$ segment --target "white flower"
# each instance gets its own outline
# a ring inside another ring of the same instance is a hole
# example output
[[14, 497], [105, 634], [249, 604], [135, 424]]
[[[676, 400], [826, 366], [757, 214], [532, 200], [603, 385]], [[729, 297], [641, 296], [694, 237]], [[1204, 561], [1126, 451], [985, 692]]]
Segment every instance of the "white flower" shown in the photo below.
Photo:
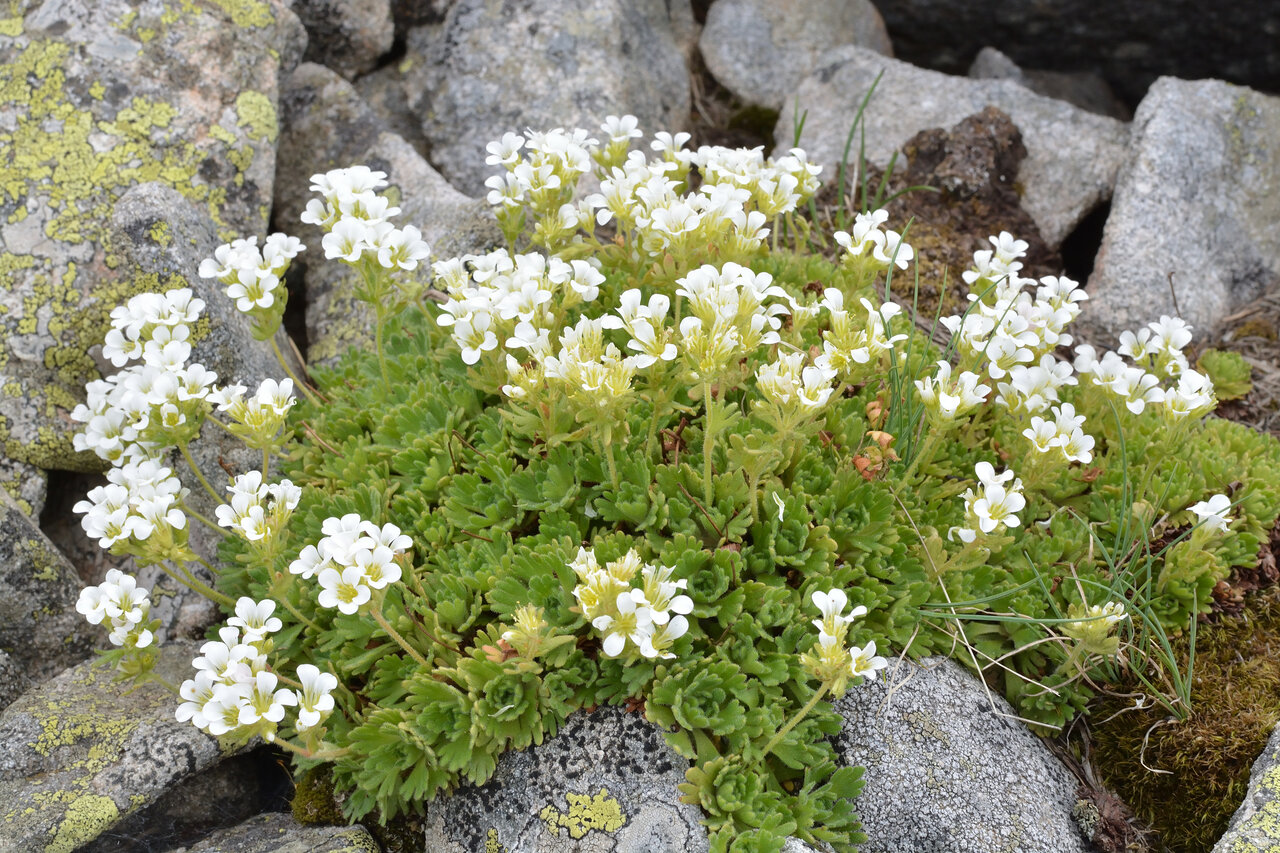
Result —
[[371, 589], [366, 583], [365, 573], [359, 566], [348, 566], [340, 572], [334, 568], [326, 568], [319, 573], [318, 581], [322, 588], [317, 600], [320, 606], [331, 608], [336, 607], [342, 614], [351, 615], [357, 612], [361, 606], [371, 599]]
[[826, 593], [813, 591], [811, 598], [822, 614], [822, 618], [811, 623], [821, 632], [834, 637], [842, 636], [850, 623], [868, 612], [867, 608], [861, 605], [855, 606], [847, 616], [842, 613], [848, 602], [846, 594], [841, 589], [833, 589]]
[[245, 643], [252, 643], [280, 630], [283, 624], [279, 618], [272, 616], [277, 602], [268, 599], [258, 602], [247, 596], [243, 596], [236, 602], [235, 615], [227, 620], [228, 625], [243, 629]]
[[876, 649], [874, 641], [869, 641], [865, 647], [860, 648], [855, 646], [850, 649], [850, 672], [855, 677], [863, 677], [873, 681], [877, 680], [879, 670], [887, 668], [888, 662], [884, 657], [875, 655]]
[[[242, 726], [252, 726], [264, 720], [273, 723], [278, 723], [284, 718], [285, 706], [297, 705], [297, 699], [292, 690], [285, 688], [277, 690], [278, 678], [275, 674], [265, 671], [257, 672], [252, 681], [240, 685], [240, 698], [238, 704], [238, 723]], [[269, 741], [273, 739], [273, 733], [267, 730], [264, 734], [265, 739]]]
[[604, 634], [603, 651], [607, 657], [617, 657], [624, 649], [626, 640], [630, 639], [639, 644], [647, 629], [653, 624], [652, 613], [640, 591], [629, 589], [618, 594], [615, 600], [616, 617], [607, 614], [596, 617], [591, 624]]
[[1189, 507], [1190, 511], [1196, 514], [1201, 525], [1210, 530], [1226, 532], [1230, 521], [1228, 514], [1231, 507], [1231, 498], [1224, 494], [1217, 494], [1212, 496], [1206, 501], [1199, 502]]
[[296, 729], [301, 732], [317, 725], [334, 708], [334, 700], [331, 694], [338, 686], [337, 678], [329, 672], [323, 672], [311, 664], [302, 664], [297, 669], [297, 679], [302, 688], [297, 694], [298, 707]]

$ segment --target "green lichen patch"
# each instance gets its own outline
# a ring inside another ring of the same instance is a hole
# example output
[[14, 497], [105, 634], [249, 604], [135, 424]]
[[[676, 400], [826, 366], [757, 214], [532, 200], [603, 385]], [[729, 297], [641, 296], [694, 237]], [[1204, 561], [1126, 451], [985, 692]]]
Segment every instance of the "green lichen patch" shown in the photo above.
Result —
[[563, 828], [572, 839], [582, 839], [591, 829], [609, 833], [615, 832], [626, 824], [627, 818], [617, 800], [608, 794], [607, 790], [602, 788], [594, 796], [570, 792], [565, 795], [569, 808], [565, 812], [550, 803], [538, 814], [552, 836], [558, 836]]
[[115, 824], [120, 818], [119, 809], [110, 797], [87, 794], [76, 798], [68, 808], [52, 839], [46, 849], [45, 853], [69, 853], [84, 844], [98, 837], [101, 833]]

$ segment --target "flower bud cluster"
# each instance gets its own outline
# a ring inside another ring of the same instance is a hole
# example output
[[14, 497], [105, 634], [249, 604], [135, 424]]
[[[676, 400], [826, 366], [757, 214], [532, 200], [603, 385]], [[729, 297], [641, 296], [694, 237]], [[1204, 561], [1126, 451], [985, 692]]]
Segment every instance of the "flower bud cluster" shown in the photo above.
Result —
[[768, 418], [783, 433], [804, 422], [811, 420], [827, 406], [835, 390], [832, 384], [836, 377], [836, 371], [817, 364], [805, 365], [806, 355], [802, 352], [779, 352], [776, 362], [763, 364], [756, 372], [756, 384], [764, 399], [756, 408], [765, 410]]
[[218, 246], [212, 259], [204, 259], [197, 270], [201, 278], [215, 279], [225, 286], [227, 296], [235, 301], [237, 309], [253, 318], [254, 336], [260, 341], [271, 337], [281, 325], [287, 301], [287, 292], [282, 285], [283, 278], [293, 259], [306, 248], [297, 238], [281, 233], [268, 235], [260, 249], [254, 236]]
[[301, 497], [301, 489], [287, 479], [273, 484], [264, 484], [262, 472], [251, 471], [235, 478], [227, 490], [230, 494], [230, 501], [218, 506], [215, 510], [218, 524], [233, 530], [250, 542], [265, 545], [281, 534]]
[[239, 384], [227, 386], [208, 395], [208, 402], [216, 405], [219, 412], [224, 412], [231, 418], [231, 422], [225, 425], [228, 431], [242, 440], [248, 447], [263, 450], [273, 450], [279, 445], [281, 432], [286, 424], [287, 415], [296, 402], [293, 381], [287, 378], [278, 382], [272, 379], [264, 379], [252, 396], [246, 396], [248, 388]]
[[979, 533], [985, 535], [1020, 525], [1020, 520], [1017, 515], [1027, 504], [1022, 492], [1022, 481], [1014, 478], [1014, 471], [1006, 470], [997, 475], [990, 463], [984, 461], [976, 464], [975, 471], [979, 487], [967, 489], [964, 494], [966, 521], [966, 527], [952, 527], [948, 535], [965, 543], [973, 543]]
[[815, 678], [825, 683], [843, 684], [846, 679], [864, 677], [875, 681], [880, 670], [888, 666], [886, 658], [876, 655], [875, 641], [869, 641], [865, 647], [847, 646], [846, 641], [849, 626], [854, 620], [867, 614], [867, 607], [858, 605], [847, 614], [843, 613], [848, 601], [847, 595], [839, 588], [828, 592], [814, 591], [812, 601], [822, 614], [822, 618], [813, 620], [812, 624], [819, 630], [818, 645], [802, 657], [802, 661]]
[[901, 235], [890, 229], [881, 229], [890, 214], [883, 208], [874, 211], [861, 213], [856, 216], [852, 232], [836, 231], [833, 236], [835, 240], [845, 251], [841, 261], [847, 267], [853, 267], [886, 270], [893, 266], [905, 271], [915, 256], [914, 249], [902, 240]]
[[1109, 602], [1105, 605], [1091, 605], [1086, 607], [1081, 603], [1072, 603], [1068, 609], [1068, 617], [1079, 621], [1063, 623], [1061, 629], [1064, 635], [1076, 641], [1082, 650], [1089, 654], [1094, 654], [1109, 657], [1115, 655], [1119, 648], [1119, 638], [1110, 635], [1115, 625], [1129, 617], [1122, 602]]
[[[690, 628], [686, 617], [693, 609], [693, 600], [681, 591], [687, 589], [687, 579], [671, 580], [673, 568], [643, 563], [637, 550], [633, 549], [619, 559], [600, 567], [593, 550], [580, 548], [578, 555], [569, 565], [580, 580], [573, 592], [583, 615], [603, 636], [603, 652], [609, 657], [617, 657], [630, 647], [646, 658], [674, 658], [671, 646]], [[641, 587], [632, 587], [637, 576], [641, 579]]]
[[1093, 384], [1119, 400], [1134, 414], [1141, 414], [1148, 405], [1158, 406], [1162, 415], [1171, 422], [1200, 418], [1212, 411], [1217, 403], [1212, 382], [1207, 376], [1190, 368], [1183, 350], [1192, 340], [1191, 327], [1179, 318], [1163, 316], [1135, 334], [1129, 331], [1121, 332], [1119, 352], [1106, 352], [1099, 358], [1093, 346], [1083, 345], [1076, 348], [1075, 369], [1081, 374], [1089, 375]]
[[919, 397], [925, 407], [929, 420], [936, 425], [946, 425], [969, 415], [985, 402], [991, 386], [978, 384], [981, 378], [978, 374], [967, 371], [960, 373], [953, 381], [952, 367], [948, 362], [939, 361], [937, 374], [915, 382]]
[[233, 732], [244, 738], [257, 734], [272, 742], [289, 706], [297, 709], [295, 727], [300, 733], [320, 724], [334, 707], [332, 692], [338, 686], [336, 677], [310, 664], [302, 664], [297, 670], [299, 690], [279, 686], [280, 678], [269, 669], [267, 661], [272, 645], [271, 635], [282, 628], [281, 620], [273, 616], [275, 602], [242, 597], [236, 602], [235, 614], [218, 633], [219, 639], [202, 644], [199, 656], [192, 661], [197, 674], [184, 682], [179, 691], [183, 702], [175, 712], [178, 722], [190, 721], [198, 728], [217, 737]]
[[327, 518], [322, 525], [323, 538], [315, 545], [307, 545], [289, 567], [290, 572], [305, 579], [316, 577], [321, 588], [317, 601], [322, 607], [336, 608], [343, 614], [352, 615], [371, 599], [373, 590], [380, 590], [401, 579], [402, 571], [395, 558], [412, 548], [412, 542], [396, 525], [388, 523], [380, 527], [352, 512], [340, 517]]
[[85, 616], [89, 624], [98, 625], [106, 621], [110, 628], [109, 639], [114, 645], [129, 649], [143, 649], [151, 646], [160, 621], [151, 618], [149, 593], [147, 589], [137, 587], [135, 578], [116, 569], [110, 569], [103, 583], [82, 589], [75, 610]]

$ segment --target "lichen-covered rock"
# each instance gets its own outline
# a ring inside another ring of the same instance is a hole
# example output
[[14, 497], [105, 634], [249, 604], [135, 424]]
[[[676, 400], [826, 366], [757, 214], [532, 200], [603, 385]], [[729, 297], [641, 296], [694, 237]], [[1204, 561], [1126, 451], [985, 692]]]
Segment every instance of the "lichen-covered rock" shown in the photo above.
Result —
[[[216, 739], [173, 717], [178, 698], [153, 682], [130, 692], [127, 685], [113, 681], [113, 672], [86, 661], [20, 697], [0, 715], [0, 848], [11, 853], [70, 853], [116, 825], [123, 817], [148, 805], [177, 781], [214, 763], [225, 754]], [[161, 648], [156, 672], [175, 684], [189, 676], [197, 644], [185, 643]]]
[[406, 77], [412, 104], [431, 147], [432, 162], [459, 190], [479, 195], [491, 170], [485, 163], [485, 145], [508, 132], [559, 127], [581, 127], [594, 130], [608, 114], [636, 114], [644, 131], [680, 130], [689, 122], [689, 75], [684, 56], [674, 37], [670, 14], [664, 0], [552, 0], [539, 3], [460, 0], [450, 9], [441, 31], [431, 27], [410, 31], [407, 54], [415, 60]]
[[33, 518], [39, 518], [44, 509], [48, 493], [48, 476], [45, 471], [31, 464], [6, 457], [0, 450], [0, 487], [12, 497], [25, 514]]
[[804, 79], [823, 63], [830, 49], [844, 45], [858, 45], [892, 57], [893, 50], [880, 15], [869, 0], [719, 0], [709, 8], [699, 43], [702, 56], [715, 79], [743, 101], [779, 110]]
[[[75, 609], [82, 584], [75, 570], [45, 537], [32, 519], [5, 493], [0, 490], [0, 647], [20, 671], [24, 682], [36, 684], [85, 658], [97, 642], [96, 632]], [[0, 709], [9, 704], [18, 696], [0, 684]]]
[[933, 657], [916, 664], [891, 665], [885, 677], [851, 691], [835, 705], [845, 721], [835, 746], [846, 764], [866, 767], [865, 786], [856, 803], [868, 841], [859, 848], [866, 853], [991, 853], [996, 850], [1023, 853], [1086, 853], [1089, 848], [1071, 816], [1076, 786], [1074, 778], [1014, 716], [1011, 708], [1001, 697], [989, 695], [979, 680], [949, 658]]
[[390, 0], [295, 0], [292, 7], [307, 30], [308, 42], [304, 59], [326, 65], [349, 80], [375, 68], [380, 57], [390, 51], [395, 36]]
[[220, 831], [191, 846], [177, 848], [172, 853], [379, 853], [379, 847], [367, 830], [360, 826], [309, 826], [297, 823], [289, 814], [269, 813], [253, 817], [237, 826]]
[[134, 184], [161, 180], [207, 211], [225, 235], [261, 230], [268, 216], [275, 157], [277, 72], [300, 59], [306, 32], [279, 0], [146, 0], [52, 0], [11, 5], [18, 16], [0, 21], [0, 253], [0, 444], [7, 456], [46, 469], [96, 465], [95, 459], [71, 453], [69, 412], [82, 397], [84, 383], [99, 373], [88, 351], [104, 337], [108, 312], [140, 286], [120, 269], [118, 249], [110, 240], [109, 218], [115, 201]]
[[678, 784], [684, 782], [688, 763], [666, 744], [657, 728], [642, 717], [612, 706], [570, 716], [557, 736], [538, 746], [500, 756], [494, 777], [482, 787], [465, 786], [428, 804], [426, 849], [438, 853], [473, 853], [484, 850], [505, 850], [512, 853], [696, 853], [710, 847], [698, 807], [679, 802]]
[[1280, 151], [1274, 142], [1280, 137], [1280, 99], [1218, 81], [1189, 81], [1161, 78], [1138, 107], [1133, 124], [1133, 141], [1122, 169], [1088, 289], [1094, 302], [1084, 328], [1113, 334], [1176, 313], [1203, 332], [1280, 281]]
[[831, 51], [817, 72], [802, 82], [794, 98], [786, 101], [777, 126], [777, 138], [790, 140], [796, 115], [806, 114], [800, 144], [814, 162], [829, 164], [821, 178], [832, 181], [857, 109], [879, 74], [884, 73], [864, 113], [867, 160], [883, 169], [894, 152], [919, 131], [934, 127], [948, 127], [991, 104], [1009, 115], [1020, 130], [1027, 152], [1019, 173], [1022, 205], [1036, 222], [1047, 244], [1054, 249], [1090, 211], [1110, 197], [1129, 136], [1126, 125], [1035, 94], [1012, 80], [973, 80], [920, 69], [862, 48], [844, 47]]
[[1022, 69], [1000, 50], [989, 46], [982, 49], [969, 67], [968, 76], [977, 79], [1011, 79], [1044, 96], [1066, 101], [1087, 111], [1126, 121], [1132, 117], [1131, 112], [1117, 96], [1104, 78], [1093, 72], [1064, 72]]
[[[306, 63], [296, 69], [284, 85], [282, 101], [286, 130], [281, 142], [276, 204], [276, 227], [298, 236], [311, 248], [295, 262], [304, 267], [307, 302], [308, 358], [313, 363], [328, 363], [354, 345], [372, 340], [372, 313], [352, 296], [358, 274], [342, 262], [325, 260], [321, 246], [322, 232], [314, 226], [301, 224], [300, 216], [308, 200], [311, 174], [362, 163], [387, 173], [390, 186], [386, 191], [402, 210], [395, 223], [420, 228], [436, 259], [487, 249], [501, 240], [496, 221], [483, 201], [465, 196], [453, 188], [402, 138], [384, 128], [349, 83], [322, 66]], [[429, 269], [422, 264], [414, 274], [428, 277]]]
[[[162, 291], [172, 287], [190, 287], [206, 304], [202, 320], [194, 328], [191, 360], [217, 373], [219, 385], [239, 383], [253, 390], [264, 379], [282, 380], [287, 376], [267, 342], [254, 340], [248, 316], [240, 313], [217, 281], [199, 278], [197, 271], [201, 259], [211, 256], [220, 236], [209, 214], [163, 183], [148, 183], [131, 188], [115, 205], [111, 222], [113, 243], [120, 252], [122, 268], [131, 270], [140, 290]], [[154, 566], [139, 574], [140, 585], [162, 589], [163, 594], [153, 593], [153, 614], [163, 622], [162, 638], [200, 636], [218, 614], [214, 603], [176, 583]], [[261, 467], [261, 456], [216, 426], [206, 423], [199, 438], [191, 443], [191, 452], [204, 475], [219, 490], [229, 483], [228, 470], [239, 474]], [[177, 451], [172, 451], [167, 462], [189, 489], [188, 503], [207, 518], [213, 518], [216, 506]], [[193, 519], [190, 528], [192, 546], [213, 563], [220, 536]], [[291, 347], [282, 330], [275, 340], [282, 353], [290, 353]], [[201, 565], [189, 568], [206, 584], [213, 579]]]
[[1264, 853], [1268, 851], [1280, 851], [1280, 726], [1273, 731], [1263, 752], [1255, 762], [1250, 777], [1249, 786], [1243, 802], [1232, 818], [1225, 833], [1214, 847], [1212, 853]]

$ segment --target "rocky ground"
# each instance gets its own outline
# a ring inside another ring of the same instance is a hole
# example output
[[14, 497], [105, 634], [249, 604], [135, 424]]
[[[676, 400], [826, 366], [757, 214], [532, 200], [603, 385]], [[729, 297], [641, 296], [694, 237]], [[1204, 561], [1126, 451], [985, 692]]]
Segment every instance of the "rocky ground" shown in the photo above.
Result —
[[[123, 562], [96, 550], [69, 509], [99, 477], [95, 459], [72, 451], [70, 410], [83, 399], [83, 383], [110, 369], [98, 350], [109, 310], [133, 293], [179, 283], [203, 293], [214, 316], [196, 354], [224, 379], [266, 376], [271, 354], [194, 268], [221, 241], [278, 228], [318, 246], [319, 234], [298, 221], [311, 173], [361, 162], [387, 172], [405, 214], [441, 257], [481, 249], [497, 241], [496, 225], [482, 200], [486, 143], [513, 129], [597, 125], [606, 114], [632, 112], [646, 131], [691, 129], [697, 143], [801, 145], [825, 169], [827, 203], [841, 199], [834, 168], [865, 92], [866, 161], [878, 177], [898, 155], [896, 180], [941, 187], [940, 197], [905, 196], [893, 213], [917, 217], [926, 296], [991, 233], [1007, 228], [1033, 244], [1028, 266], [1088, 279], [1090, 338], [1101, 341], [1164, 313], [1185, 317], [1209, 343], [1241, 352], [1254, 367], [1254, 390], [1226, 413], [1280, 435], [1280, 96], [1280, 7], [1251, 1], [1209, 11], [1185, 2], [1027, 3], [1011, 18], [1006, 4], [929, 0], [508, 0], [14, 0], [0, 27], [0, 513], [0, 850], [193, 851], [688, 851], [708, 849], [697, 811], [675, 799], [684, 764], [640, 716], [609, 708], [572, 719], [555, 741], [504, 759], [491, 783], [434, 803], [420, 826], [397, 832], [300, 824], [286, 812], [293, 785], [277, 756], [263, 749], [237, 753], [173, 717], [173, 697], [152, 685], [127, 695], [89, 660], [102, 638], [74, 613], [77, 592]], [[845, 698], [841, 754], [868, 769], [860, 804], [870, 851], [1118, 851], [1133, 840], [1123, 808], [1078, 787], [1080, 780], [976, 678], [950, 661], [935, 659], [893, 670], [894, 691], [868, 687]], [[297, 262], [289, 284], [292, 344], [311, 362], [325, 362], [370, 334], [340, 266]], [[1257, 762], [1251, 792], [1217, 851], [1279, 847], [1280, 733]], [[163, 667], [179, 675], [214, 613], [206, 603], [145, 575], [163, 622]], [[205, 440], [208, 468], [228, 450]], [[296, 814], [323, 818], [332, 809], [302, 804]]]

